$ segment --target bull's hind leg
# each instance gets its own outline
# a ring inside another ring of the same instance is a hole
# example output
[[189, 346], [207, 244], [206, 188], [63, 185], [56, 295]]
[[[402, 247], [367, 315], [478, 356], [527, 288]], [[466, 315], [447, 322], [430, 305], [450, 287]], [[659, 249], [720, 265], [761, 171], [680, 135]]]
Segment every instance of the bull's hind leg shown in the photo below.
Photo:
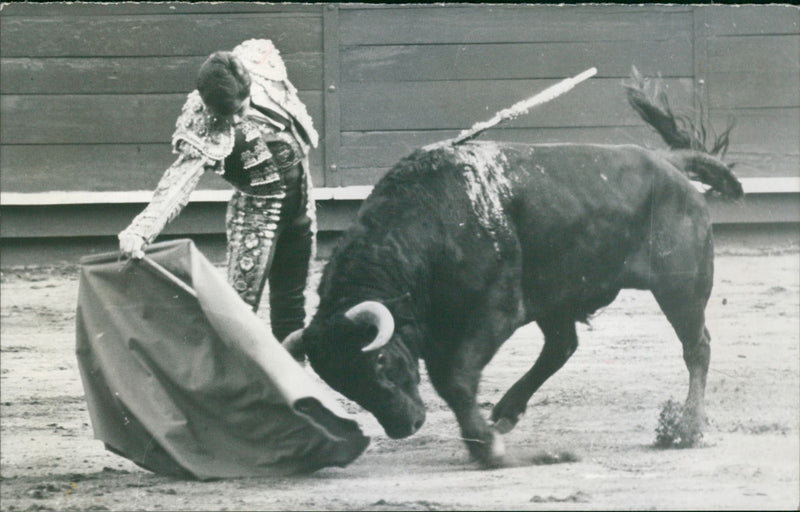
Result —
[[704, 400], [707, 376], [710, 359], [710, 336], [705, 324], [704, 310], [707, 300], [706, 296], [691, 296], [695, 294], [678, 293], [674, 290], [668, 293], [662, 291], [654, 292], [656, 299], [681, 341], [683, 349], [683, 358], [689, 372], [689, 387], [680, 427], [681, 445], [691, 446], [701, 439], [706, 420]]
[[[657, 302], [675, 331], [682, 344], [684, 361], [689, 372], [689, 388], [681, 424], [681, 439], [680, 444], [688, 446], [698, 441], [702, 436], [706, 421], [704, 400], [707, 376], [710, 359], [710, 335], [705, 325], [705, 309], [711, 292], [713, 281], [713, 247], [710, 237], [702, 244], [698, 244], [685, 251], [676, 251], [672, 256], [676, 254], [683, 257], [661, 260], [656, 273], [657, 277], [651, 288]], [[687, 268], [689, 262], [694, 263]]]
[[538, 320], [538, 323], [545, 337], [544, 345], [541, 352], [532, 368], [510, 388], [494, 408], [491, 417], [497, 430], [502, 433], [508, 432], [515, 426], [521, 415], [525, 412], [528, 402], [536, 390], [551, 376], [564, 365], [577, 348], [578, 342], [574, 319], [566, 317], [557, 318], [551, 317]]

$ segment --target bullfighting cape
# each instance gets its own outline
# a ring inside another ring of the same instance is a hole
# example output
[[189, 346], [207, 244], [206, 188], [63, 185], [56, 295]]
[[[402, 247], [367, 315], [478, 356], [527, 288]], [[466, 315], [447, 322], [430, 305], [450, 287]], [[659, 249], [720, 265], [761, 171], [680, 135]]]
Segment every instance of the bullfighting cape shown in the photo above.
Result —
[[[221, 273], [187, 239], [153, 244], [146, 249], [147, 256], [180, 281], [170, 280], [141, 260], [120, 261], [118, 252], [82, 258], [81, 263], [76, 329], [78, 362], [95, 436], [111, 450], [156, 473], [199, 479], [275, 475], [312, 471], [328, 466], [345, 466], [359, 456], [370, 442], [357, 425], [272, 336], [264, 322], [240, 299]], [[267, 361], [258, 364], [239, 347], [256, 344]]]

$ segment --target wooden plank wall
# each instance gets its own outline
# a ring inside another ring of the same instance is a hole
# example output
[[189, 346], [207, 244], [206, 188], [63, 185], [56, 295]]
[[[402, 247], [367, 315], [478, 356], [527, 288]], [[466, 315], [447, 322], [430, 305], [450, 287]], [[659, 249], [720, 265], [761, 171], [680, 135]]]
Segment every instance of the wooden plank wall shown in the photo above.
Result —
[[[324, 141], [311, 158], [315, 183], [326, 186], [371, 185], [399, 158], [421, 145], [444, 139], [565, 77], [595, 65], [600, 73], [571, 93], [483, 137], [534, 142], [569, 141], [662, 145], [627, 105], [620, 84], [634, 64], [645, 74], [662, 74], [676, 107], [692, 105], [695, 91], [703, 97], [716, 124], [721, 127], [731, 115], [737, 119], [729, 153], [743, 177], [798, 176], [800, 158], [800, 11], [790, 6], [593, 5], [427, 5], [187, 3], [145, 4], [6, 4], [0, 15], [0, 156], [2, 191], [35, 192], [54, 190], [115, 191], [152, 189], [171, 158], [168, 142], [177, 114], [202, 60], [214, 50], [228, 48], [251, 36], [274, 39]], [[209, 175], [200, 188], [226, 188], [224, 182]]]
[[[319, 128], [323, 119], [322, 76], [322, 5], [216, 4], [6, 4], [0, 17], [0, 72], [2, 76], [0, 107], [3, 122], [0, 128], [3, 191], [22, 192], [53, 190], [111, 191], [152, 189], [172, 159], [169, 141], [186, 94], [194, 88], [194, 79], [201, 63], [212, 51], [231, 48], [249, 38], [271, 38], [283, 55], [290, 76]], [[200, 188], [228, 188], [227, 184], [209, 173]], [[311, 156], [316, 180], [322, 181], [319, 150]]]
[[342, 109], [342, 182], [371, 183], [377, 175], [373, 168], [384, 169], [415, 147], [452, 136], [466, 128], [560, 80], [596, 65], [599, 74], [563, 97], [482, 136], [493, 139], [540, 142], [656, 142], [627, 104], [620, 85], [634, 64], [644, 73], [661, 73], [680, 101], [691, 99], [693, 56], [692, 7], [682, 7], [497, 5], [490, 7], [460, 7], [426, 6], [373, 9], [342, 8], [341, 23]]
[[699, 7], [697, 15], [707, 26], [707, 59], [699, 71], [699, 78], [704, 78], [707, 85], [705, 95], [713, 118], [720, 127], [731, 117], [735, 118], [736, 125], [732, 134], [729, 159], [737, 162], [736, 172], [743, 176], [767, 176], [776, 177], [800, 175], [800, 8], [783, 5], [764, 6], [751, 5], [735, 7]]
[[563, 97], [482, 137], [515, 141], [560, 142], [638, 143], [661, 148], [661, 143], [628, 106], [620, 85], [634, 65], [646, 75], [663, 75], [674, 106], [691, 114], [695, 91], [703, 97], [714, 126], [723, 128], [731, 115], [739, 122], [731, 142], [730, 158], [743, 162], [736, 170], [743, 176], [796, 176], [800, 167], [798, 99], [800, 74], [798, 10], [790, 7], [614, 6], [588, 6], [498, 5], [494, 6], [465, 6], [341, 7], [341, 155], [339, 184], [371, 184], [396, 160], [418, 146], [444, 139], [561, 79], [596, 65], [599, 75]]

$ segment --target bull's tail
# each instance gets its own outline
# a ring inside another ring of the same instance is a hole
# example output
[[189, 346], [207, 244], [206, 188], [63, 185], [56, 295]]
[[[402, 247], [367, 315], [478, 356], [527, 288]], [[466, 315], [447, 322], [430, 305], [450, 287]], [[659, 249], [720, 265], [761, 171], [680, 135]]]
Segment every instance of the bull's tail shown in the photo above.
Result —
[[741, 182], [735, 176], [728, 165], [712, 155], [693, 150], [677, 150], [666, 152], [665, 156], [668, 161], [686, 174], [689, 179], [701, 182], [709, 186], [709, 192], [715, 192], [727, 199], [740, 199], [744, 194]]
[[709, 192], [715, 192], [726, 198], [737, 199], [743, 196], [742, 185], [730, 169], [734, 166], [725, 163], [721, 160], [729, 146], [729, 135], [733, 127], [733, 121], [718, 137], [707, 129], [701, 112], [701, 122], [697, 123], [690, 117], [676, 115], [671, 109], [660, 79], [652, 82], [641, 76], [634, 66], [631, 76], [631, 82], [622, 84], [626, 89], [628, 101], [641, 117], [656, 130], [672, 151], [668, 152], [667, 159], [691, 179], [699, 181], [709, 186]]

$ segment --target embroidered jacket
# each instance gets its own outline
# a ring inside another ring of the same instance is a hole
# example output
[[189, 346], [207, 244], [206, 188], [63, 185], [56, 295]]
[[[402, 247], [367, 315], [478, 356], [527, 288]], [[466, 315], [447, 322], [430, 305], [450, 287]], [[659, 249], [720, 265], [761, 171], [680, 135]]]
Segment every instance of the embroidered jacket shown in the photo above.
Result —
[[[260, 187], [280, 180], [280, 169], [267, 143], [281, 141], [289, 144], [302, 162], [306, 185], [310, 187], [307, 156], [309, 147], [316, 147], [319, 138], [311, 119], [287, 76], [285, 67], [278, 51], [268, 39], [243, 41], [232, 52], [241, 59], [251, 76], [250, 114], [236, 128], [225, 120], [217, 120], [207, 110], [197, 90], [189, 94], [178, 119], [172, 139], [173, 152], [179, 155], [159, 181], [150, 203], [128, 226], [124, 232], [140, 236], [148, 243], [152, 242], [169, 222], [184, 208], [206, 169], [212, 169], [244, 193], [259, 195]], [[225, 160], [234, 155], [235, 146], [243, 165], [234, 173], [226, 172]], [[287, 166], [286, 160], [281, 160], [280, 166]], [[240, 138], [237, 145], [237, 131]]]

